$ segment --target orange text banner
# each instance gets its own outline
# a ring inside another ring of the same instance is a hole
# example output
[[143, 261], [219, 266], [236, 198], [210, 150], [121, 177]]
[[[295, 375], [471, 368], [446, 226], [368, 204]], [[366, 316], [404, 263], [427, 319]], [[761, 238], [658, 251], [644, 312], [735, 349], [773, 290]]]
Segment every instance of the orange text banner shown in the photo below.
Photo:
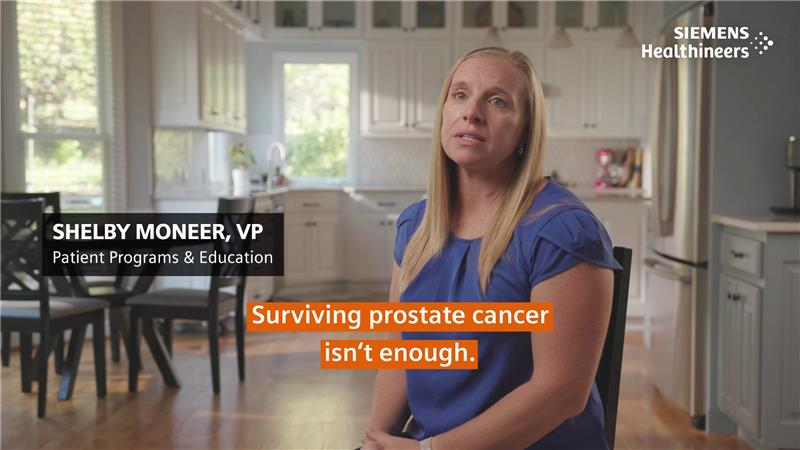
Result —
[[444, 369], [478, 369], [478, 341], [474, 340], [321, 340], [320, 345], [320, 369], [328, 369]]
[[553, 330], [553, 317], [552, 304], [547, 302], [401, 302], [338, 302], [334, 303], [318, 302], [248, 302], [247, 331], [276, 332], [299, 332], [303, 331], [326, 332], [366, 331], [373, 332], [423, 331], [440, 332], [444, 331], [503, 332], [548, 332]]

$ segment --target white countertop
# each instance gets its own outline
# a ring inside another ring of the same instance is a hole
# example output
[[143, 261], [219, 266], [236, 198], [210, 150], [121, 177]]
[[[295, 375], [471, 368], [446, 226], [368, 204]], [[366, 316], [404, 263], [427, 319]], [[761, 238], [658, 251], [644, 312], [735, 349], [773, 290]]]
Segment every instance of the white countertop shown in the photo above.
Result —
[[712, 222], [717, 224], [755, 231], [771, 233], [800, 233], [800, 219], [786, 216], [780, 216], [768, 213], [757, 215], [727, 215], [713, 214], [711, 217]]

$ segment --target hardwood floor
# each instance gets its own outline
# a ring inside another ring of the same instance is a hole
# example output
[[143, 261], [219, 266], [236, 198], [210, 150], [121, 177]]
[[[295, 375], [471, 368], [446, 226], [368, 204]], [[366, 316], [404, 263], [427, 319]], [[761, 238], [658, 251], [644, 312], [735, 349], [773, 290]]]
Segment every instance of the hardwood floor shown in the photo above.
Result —
[[[144, 371], [140, 377], [139, 392], [133, 396], [127, 392], [127, 362], [108, 365], [108, 396], [104, 399], [96, 399], [91, 346], [84, 350], [73, 399], [59, 402], [56, 397], [58, 377], [50, 375], [47, 418], [36, 419], [36, 395], [21, 393], [18, 354], [12, 353], [11, 367], [2, 368], [1, 448], [37, 449], [230, 448], [295, 449], [353, 449], [357, 444], [368, 419], [373, 371], [323, 371], [319, 369], [319, 340], [337, 334], [247, 333], [247, 380], [240, 384], [237, 379], [234, 334], [229, 332], [221, 341], [222, 392], [218, 397], [212, 394], [207, 342], [201, 334], [177, 334], [175, 341], [175, 366], [183, 384], [180, 389], [166, 388], [147, 349], [143, 353]], [[658, 395], [647, 379], [644, 364], [645, 351], [640, 333], [632, 333], [627, 337], [617, 431], [617, 449], [750, 449], [736, 437], [711, 435], [693, 429], [687, 416]], [[359, 338], [353, 333], [348, 333], [347, 338]]]

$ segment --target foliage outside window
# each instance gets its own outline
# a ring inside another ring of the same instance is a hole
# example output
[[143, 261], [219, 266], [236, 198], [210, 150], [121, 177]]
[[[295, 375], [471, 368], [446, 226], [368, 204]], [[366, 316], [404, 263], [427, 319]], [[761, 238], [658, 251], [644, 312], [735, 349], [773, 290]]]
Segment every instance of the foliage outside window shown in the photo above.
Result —
[[26, 189], [31, 192], [61, 191], [64, 210], [103, 210], [103, 160], [105, 141], [100, 124], [100, 110], [98, 62], [97, 10], [95, 2], [80, 1], [38, 2], [21, 1], [16, 3], [19, 81], [20, 130], [25, 153]]
[[313, 64], [285, 63], [283, 67], [284, 81], [284, 134], [287, 150], [286, 175], [292, 178], [340, 179], [347, 177], [347, 164], [349, 141], [349, 79], [350, 65], [329, 63]]

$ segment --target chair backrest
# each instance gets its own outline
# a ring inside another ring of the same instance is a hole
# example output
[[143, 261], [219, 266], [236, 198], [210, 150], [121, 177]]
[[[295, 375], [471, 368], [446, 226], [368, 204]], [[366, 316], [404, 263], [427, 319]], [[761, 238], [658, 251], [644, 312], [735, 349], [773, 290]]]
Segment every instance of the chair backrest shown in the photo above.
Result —
[[615, 259], [622, 266], [622, 270], [614, 271], [614, 279], [613, 300], [609, 325], [600, 360], [595, 380], [605, 410], [605, 427], [604, 434], [610, 449], [614, 448], [615, 433], [620, 383], [627, 309], [632, 250], [624, 247], [614, 247], [613, 251]]
[[[223, 223], [231, 234], [229, 242], [224, 242], [219, 240], [215, 241], [214, 250], [219, 253], [245, 253], [249, 250], [250, 244], [249, 239], [242, 239], [236, 231], [236, 225], [243, 226], [251, 223], [254, 205], [254, 199], [250, 197], [244, 198], [220, 198], [218, 204], [218, 212], [217, 223]], [[247, 264], [223, 263], [212, 264], [211, 272], [212, 278], [212, 286], [223, 287], [244, 284]]]
[[[60, 192], [2, 192], [1, 196], [2, 200], [22, 200], [39, 199], [43, 200], [44, 213], [60, 214], [61, 210], [60, 197]], [[53, 293], [62, 296], [71, 296], [73, 291], [69, 281], [66, 276], [50, 276], [54, 289]]]
[[43, 201], [39, 198], [24, 200], [2, 200], [0, 207], [1, 250], [0, 265], [0, 296], [6, 301], [23, 300], [40, 301], [41, 318], [44, 322], [48, 319], [49, 305], [49, 289], [47, 280], [43, 273], [42, 241], [43, 237]]

